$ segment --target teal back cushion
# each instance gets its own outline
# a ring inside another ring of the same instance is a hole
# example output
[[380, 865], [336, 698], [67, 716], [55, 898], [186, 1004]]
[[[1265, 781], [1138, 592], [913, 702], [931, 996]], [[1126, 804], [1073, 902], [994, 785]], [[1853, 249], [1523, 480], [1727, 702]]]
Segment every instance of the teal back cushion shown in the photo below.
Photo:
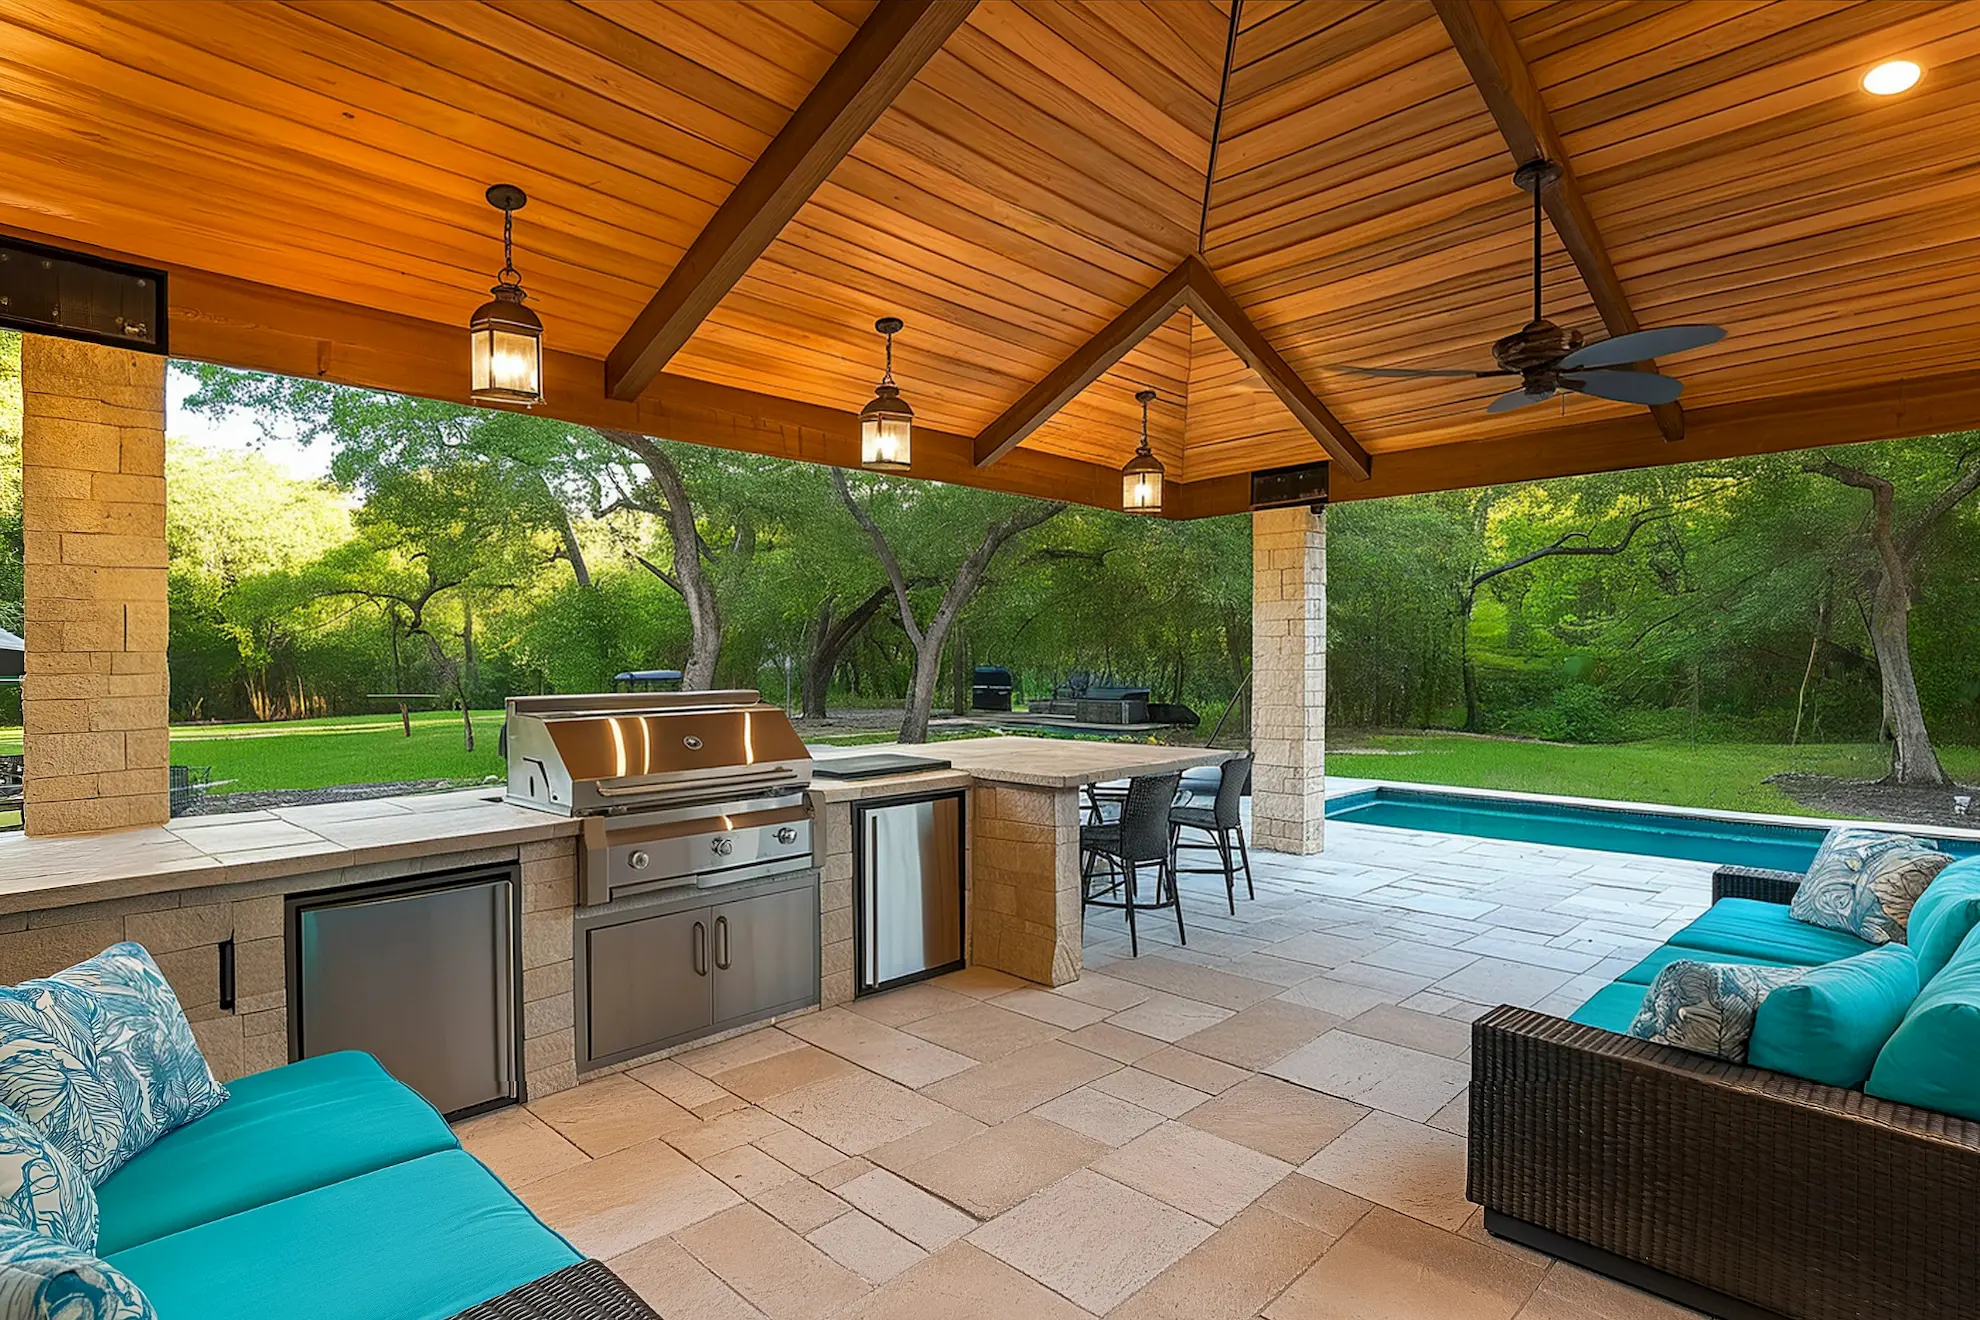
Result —
[[1748, 1053], [1749, 1063], [1840, 1088], [1855, 1088], [1863, 1085], [1880, 1053], [1919, 994], [1917, 958], [1904, 945], [1887, 946], [1807, 971], [1798, 981], [1769, 992], [1757, 1012]]
[[1921, 984], [1928, 984], [1948, 964], [1971, 930], [1980, 925], [1980, 857], [1963, 859], [1950, 865], [1928, 886], [1912, 909], [1907, 942], [1918, 959]]
[[1881, 1098], [1980, 1121], [1980, 930], [1967, 936], [1945, 968], [1926, 985], [1877, 1059], [1864, 1090]]

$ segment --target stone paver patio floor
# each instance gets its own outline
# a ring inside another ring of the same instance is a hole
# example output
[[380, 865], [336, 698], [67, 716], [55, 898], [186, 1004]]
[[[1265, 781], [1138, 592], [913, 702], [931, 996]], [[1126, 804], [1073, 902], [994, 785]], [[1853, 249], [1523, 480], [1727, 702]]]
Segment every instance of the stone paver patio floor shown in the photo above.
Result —
[[1323, 857], [1255, 856], [1259, 894], [1228, 915], [1217, 877], [1185, 877], [1188, 948], [1177, 947], [1170, 913], [1142, 922], [1142, 957], [1130, 960], [1119, 913], [1089, 913], [1085, 977], [1051, 992], [976, 969], [797, 1019], [461, 1125], [462, 1140], [580, 1250], [606, 1260], [670, 1320], [939, 1320], [987, 1316], [1311, 1320], [1656, 1320], [1693, 1313], [1487, 1236], [1463, 1193], [1469, 1020], [1501, 1001], [1566, 1013], [1709, 904], [1708, 866], [1334, 823]]

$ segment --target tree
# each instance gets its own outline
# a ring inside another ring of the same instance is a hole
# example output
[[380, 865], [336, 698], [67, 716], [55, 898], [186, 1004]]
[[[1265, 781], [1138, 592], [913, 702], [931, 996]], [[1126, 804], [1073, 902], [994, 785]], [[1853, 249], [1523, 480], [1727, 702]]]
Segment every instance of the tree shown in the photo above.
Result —
[[1806, 463], [1803, 470], [1866, 492], [1871, 497], [1867, 533], [1875, 558], [1862, 577], [1871, 594], [1869, 631], [1880, 674], [1885, 722], [1892, 740], [1891, 765], [1886, 782], [1906, 786], [1939, 786], [1951, 783], [1931, 743], [1913, 669], [1910, 618], [1924, 555], [1945, 518], [1980, 486], [1980, 455], [1965, 446], [1974, 436], [1961, 436], [1950, 479], [1944, 479], [1923, 507], [1905, 519], [1900, 516], [1897, 484], [1892, 477], [1870, 469], [1880, 456], [1886, 469], [1902, 465], [1900, 455], [1865, 453], [1860, 466], [1827, 454]]
[[1067, 507], [1063, 502], [1042, 503], [951, 487], [925, 486], [915, 489], [878, 480], [869, 483], [869, 501], [920, 523], [916, 539], [922, 549], [931, 549], [926, 532], [937, 530], [937, 543], [968, 544], [956, 531], [988, 513], [992, 519], [979, 535], [974, 548], [948, 576], [948, 583], [925, 623], [918, 617], [912, 599], [914, 587], [894, 546], [869, 507], [861, 506], [842, 469], [833, 468], [832, 478], [837, 496], [868, 538], [893, 590], [902, 626], [916, 656], [899, 740], [905, 743], [925, 743], [945, 643], [959, 615], [982, 585], [993, 560], [1009, 540], [1052, 519]]

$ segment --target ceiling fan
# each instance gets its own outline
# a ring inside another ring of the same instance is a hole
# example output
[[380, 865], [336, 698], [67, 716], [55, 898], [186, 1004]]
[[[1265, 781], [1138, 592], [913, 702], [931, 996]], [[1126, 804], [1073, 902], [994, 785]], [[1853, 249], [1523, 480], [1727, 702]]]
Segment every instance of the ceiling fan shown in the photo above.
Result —
[[1520, 386], [1492, 400], [1485, 411], [1496, 414], [1542, 402], [1566, 390], [1611, 400], [1652, 406], [1675, 401], [1682, 392], [1682, 382], [1654, 372], [1614, 369], [1706, 346], [1725, 338], [1726, 330], [1714, 325], [1679, 325], [1639, 331], [1584, 346], [1582, 332], [1554, 324], [1542, 315], [1541, 252], [1542, 189], [1561, 178], [1561, 166], [1545, 159], [1522, 164], [1513, 175], [1515, 183], [1533, 195], [1533, 318], [1524, 328], [1493, 343], [1497, 370], [1340, 367], [1335, 369], [1366, 375], [1403, 378], [1449, 377], [1466, 378], [1521, 376]]

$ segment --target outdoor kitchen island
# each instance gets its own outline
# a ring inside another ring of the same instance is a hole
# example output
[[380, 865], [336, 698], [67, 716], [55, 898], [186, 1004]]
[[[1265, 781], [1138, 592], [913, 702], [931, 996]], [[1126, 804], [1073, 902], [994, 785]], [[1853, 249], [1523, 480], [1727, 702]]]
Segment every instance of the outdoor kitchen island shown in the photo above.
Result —
[[[290, 1059], [293, 960], [285, 911], [298, 895], [334, 895], [413, 880], [512, 867], [520, 913], [516, 934], [518, 1080], [525, 1095], [539, 1098], [579, 1083], [574, 1023], [573, 940], [579, 916], [580, 821], [504, 802], [499, 785], [480, 789], [172, 820], [169, 824], [68, 838], [0, 838], [0, 983], [49, 975], [125, 938], [148, 946], [179, 996], [208, 1059], [223, 1080], [277, 1066]], [[855, 781], [816, 780], [809, 791], [819, 889], [820, 999], [828, 1005], [852, 998], [852, 804], [860, 799], [962, 790], [967, 802], [968, 963], [1058, 985], [1079, 975], [1079, 785], [1220, 761], [1228, 752], [1024, 738], [992, 738], [915, 749], [952, 762], [953, 769]]]

